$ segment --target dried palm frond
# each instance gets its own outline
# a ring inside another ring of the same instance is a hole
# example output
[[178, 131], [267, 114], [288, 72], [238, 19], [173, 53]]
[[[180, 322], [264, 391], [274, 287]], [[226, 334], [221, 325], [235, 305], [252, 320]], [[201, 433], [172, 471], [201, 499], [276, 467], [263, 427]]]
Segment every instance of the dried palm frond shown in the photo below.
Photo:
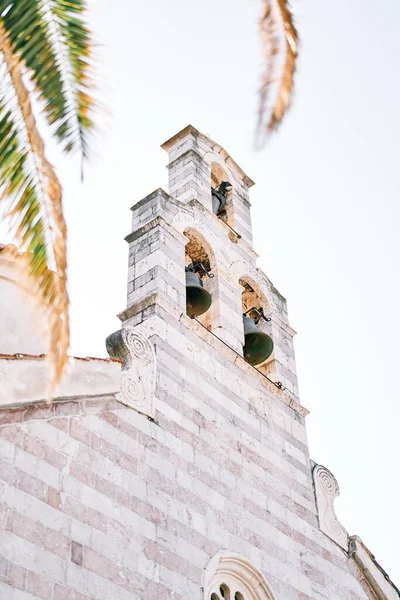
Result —
[[260, 92], [260, 98], [258, 122], [258, 131], [262, 136], [276, 128], [289, 108], [293, 91], [294, 77], [298, 52], [298, 34], [293, 22], [293, 17], [289, 8], [288, 0], [263, 0], [263, 14], [260, 21], [260, 30], [265, 59], [265, 68], [262, 79], [262, 86]]
[[0, 0], [0, 201], [7, 201], [11, 228], [18, 244], [24, 252], [21, 266], [25, 266], [25, 273], [48, 317], [50, 334], [49, 358], [53, 367], [51, 382], [52, 390], [60, 380], [66, 364], [69, 341], [66, 242], [67, 231], [62, 209], [62, 189], [51, 163], [47, 159], [43, 142], [32, 107], [38, 98], [40, 114], [52, 127], [53, 135], [62, 143], [64, 151], [79, 150], [83, 159], [88, 155], [87, 133], [94, 126], [91, 115], [94, 104], [90, 94], [91, 39], [82, 17], [85, 7], [85, 0]]

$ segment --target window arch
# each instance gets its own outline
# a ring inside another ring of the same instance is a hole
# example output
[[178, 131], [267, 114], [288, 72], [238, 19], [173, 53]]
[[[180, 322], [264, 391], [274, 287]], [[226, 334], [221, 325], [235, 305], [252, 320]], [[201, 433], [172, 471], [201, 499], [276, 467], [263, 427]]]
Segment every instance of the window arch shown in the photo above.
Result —
[[[185, 247], [185, 263], [186, 265], [194, 261], [201, 261], [208, 270], [212, 270], [216, 266], [215, 255], [211, 246], [201, 233], [192, 227], [186, 227], [183, 232], [188, 241]], [[205, 274], [201, 274], [202, 278]]]
[[203, 589], [204, 593], [203, 600], [275, 600], [273, 593], [264, 576], [261, 571], [246, 558], [240, 555], [226, 552], [221, 552], [214, 556], [205, 570], [203, 576]]
[[[211, 306], [206, 312], [197, 317], [200, 322], [210, 330], [214, 328], [217, 311], [217, 301], [218, 281], [215, 254], [211, 246], [205, 238], [197, 230], [192, 227], [186, 227], [183, 232], [188, 241], [185, 247], [185, 268], [200, 262], [203, 267], [196, 269], [196, 275], [201, 279], [204, 289], [211, 294], [212, 301]], [[210, 278], [205, 271], [205, 269], [210, 274]]]
[[244, 313], [251, 308], [254, 307], [258, 308], [262, 307], [266, 315], [270, 313], [270, 307], [269, 302], [266, 296], [263, 292], [260, 287], [253, 279], [246, 275], [239, 277], [239, 284], [243, 287], [242, 296], [242, 309]]
[[214, 214], [229, 224], [231, 224], [233, 217], [232, 190], [232, 184], [230, 180], [231, 179], [226, 171], [221, 165], [216, 162], [212, 162], [211, 167], [211, 181], [212, 209]]

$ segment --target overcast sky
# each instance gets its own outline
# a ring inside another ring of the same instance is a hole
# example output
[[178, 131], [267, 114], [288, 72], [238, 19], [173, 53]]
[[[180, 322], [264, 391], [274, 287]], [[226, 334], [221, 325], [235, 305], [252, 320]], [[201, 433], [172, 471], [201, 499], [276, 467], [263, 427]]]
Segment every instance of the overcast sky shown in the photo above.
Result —
[[109, 112], [101, 118], [104, 132], [96, 147], [97, 156], [86, 170], [85, 184], [79, 184], [79, 171], [64, 165], [58, 169], [65, 188], [65, 206], [69, 229], [69, 271], [72, 308], [72, 355], [105, 356], [104, 338], [120, 326], [115, 315], [126, 306], [127, 246], [123, 238], [130, 230], [130, 206], [158, 187], [167, 188], [166, 155], [158, 146], [189, 123], [221, 143], [257, 184], [251, 191], [255, 244], [260, 266], [288, 301], [291, 325], [297, 330], [296, 351], [301, 401], [312, 412], [307, 419], [311, 457], [334, 472], [341, 489], [336, 511], [350, 534], [358, 534], [398, 586], [400, 582], [398, 542], [400, 535], [399, 502], [399, 339], [400, 335], [399, 238], [400, 212], [399, 189], [400, 125], [399, 111], [400, 3], [396, 0], [339, 0], [330, 3], [319, 0], [296, 0], [293, 5], [302, 42], [293, 109], [264, 151], [256, 152], [253, 146], [261, 57], [256, 27], [261, 1], [253, 0], [156, 0], [144, 2], [97, 0], [91, 4], [93, 28], [99, 41], [100, 72], [107, 86], [102, 93]]

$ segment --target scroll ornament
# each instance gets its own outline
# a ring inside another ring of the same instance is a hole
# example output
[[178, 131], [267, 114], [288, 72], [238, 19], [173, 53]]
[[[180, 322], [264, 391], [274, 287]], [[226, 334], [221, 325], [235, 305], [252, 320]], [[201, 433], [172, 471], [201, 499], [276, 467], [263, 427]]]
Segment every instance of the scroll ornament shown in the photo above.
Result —
[[347, 532], [337, 518], [334, 508], [334, 500], [340, 493], [338, 484], [334, 476], [328, 469], [321, 465], [316, 464], [313, 470], [313, 474], [315, 489], [318, 514], [319, 524], [321, 530], [340, 546], [347, 551], [348, 547], [348, 536]]
[[121, 373], [121, 380], [120, 391], [117, 398], [120, 402], [148, 416], [154, 417], [155, 372], [156, 360], [155, 350], [147, 338], [133, 327], [126, 327], [108, 336], [106, 346], [109, 356], [123, 362]]

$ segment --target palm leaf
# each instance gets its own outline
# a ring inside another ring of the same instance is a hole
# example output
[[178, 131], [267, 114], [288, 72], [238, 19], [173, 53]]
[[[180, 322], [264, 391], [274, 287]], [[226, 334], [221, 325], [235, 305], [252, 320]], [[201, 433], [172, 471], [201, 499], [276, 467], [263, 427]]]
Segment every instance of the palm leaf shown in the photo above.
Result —
[[8, 201], [8, 213], [11, 228], [19, 245], [25, 250], [20, 262], [25, 275], [34, 287], [40, 303], [48, 315], [50, 334], [49, 358], [53, 367], [52, 388], [60, 381], [67, 359], [66, 354], [69, 342], [68, 297], [66, 287], [66, 228], [62, 213], [62, 195], [61, 188], [53, 169], [44, 152], [44, 145], [37, 128], [28, 91], [23, 81], [21, 65], [13, 51], [8, 34], [0, 18], [0, 48], [2, 59], [0, 106], [0, 200]]
[[49, 318], [50, 336], [49, 356], [54, 368], [52, 388], [60, 381], [67, 358], [66, 354], [69, 342], [68, 301], [66, 282], [66, 228], [62, 208], [62, 190], [53, 168], [47, 159], [32, 107], [35, 104], [66, 152], [78, 150], [83, 160], [88, 155], [89, 135], [93, 125], [92, 113], [95, 104], [90, 92], [93, 88], [92, 71], [92, 39], [84, 19], [86, 0], [0, 0], [0, 65], [5, 76], [0, 78], [0, 201], [8, 201], [8, 213], [11, 228], [24, 252], [19, 254], [19, 260], [30, 287], [35, 291]]
[[90, 92], [93, 86], [92, 74], [92, 50], [93, 46], [90, 33], [83, 18], [86, 5], [85, 0], [0, 0], [0, 12], [3, 16], [4, 25], [9, 34], [14, 52], [27, 67], [27, 73], [31, 79], [42, 102], [43, 110], [49, 124], [53, 126], [54, 135], [61, 141], [65, 152], [79, 150], [83, 159], [88, 157], [88, 133], [93, 128], [92, 112], [95, 104]]
[[[293, 90], [295, 69], [298, 52], [298, 34], [293, 21], [293, 17], [289, 8], [288, 0], [263, 0], [263, 13], [260, 23], [260, 30], [265, 59], [265, 68], [262, 79], [262, 85], [260, 93], [260, 99], [258, 125], [258, 130], [261, 134], [270, 132], [276, 129], [290, 106]], [[275, 97], [272, 101], [271, 96]]]

